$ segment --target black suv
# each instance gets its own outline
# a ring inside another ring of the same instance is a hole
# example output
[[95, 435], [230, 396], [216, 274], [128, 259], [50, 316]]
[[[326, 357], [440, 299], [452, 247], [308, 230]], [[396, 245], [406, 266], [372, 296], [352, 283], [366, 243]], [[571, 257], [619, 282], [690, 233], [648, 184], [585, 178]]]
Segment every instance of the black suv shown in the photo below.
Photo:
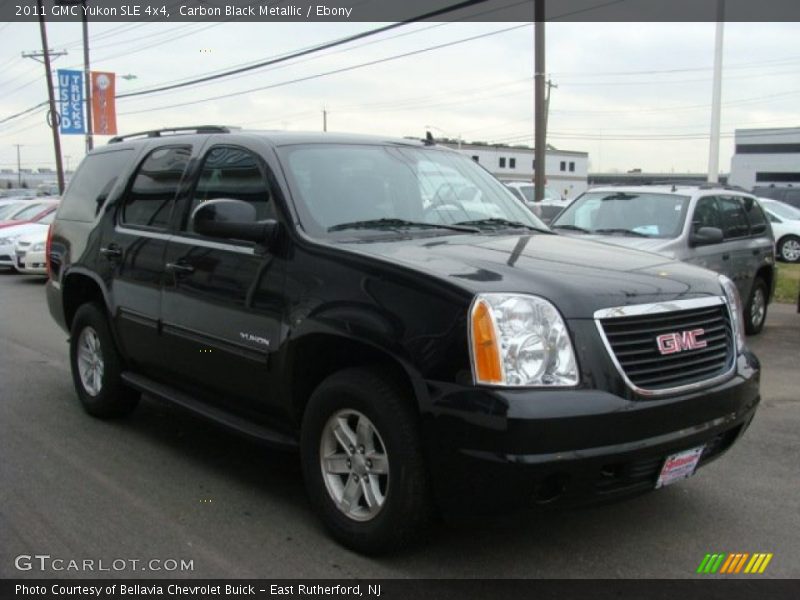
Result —
[[741, 306], [735, 285], [726, 277], [653, 254], [555, 235], [470, 158], [425, 141], [347, 135], [257, 132], [205, 126], [188, 130], [161, 130], [119, 138], [86, 156], [67, 190], [48, 238], [49, 279], [47, 293], [51, 314], [69, 334], [74, 387], [88, 414], [112, 418], [132, 411], [141, 392], [171, 402], [258, 439], [282, 446], [299, 446], [310, 501], [334, 537], [352, 549], [375, 553], [403, 545], [424, 529], [435, 508], [501, 511], [508, 507], [604, 501], [643, 492], [683, 479], [730, 448], [750, 423], [759, 402], [759, 363], [744, 345]]

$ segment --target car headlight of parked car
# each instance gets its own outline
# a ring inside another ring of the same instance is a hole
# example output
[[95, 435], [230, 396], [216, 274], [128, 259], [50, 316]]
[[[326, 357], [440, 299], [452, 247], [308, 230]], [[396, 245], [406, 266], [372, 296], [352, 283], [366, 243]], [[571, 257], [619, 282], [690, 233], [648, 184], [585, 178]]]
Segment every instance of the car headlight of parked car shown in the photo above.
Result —
[[514, 387], [530, 386], [563, 387], [578, 385], [578, 369], [572, 344], [564, 321], [555, 306], [545, 299], [532, 295], [497, 293], [488, 293], [476, 295], [470, 310], [470, 340], [473, 372], [475, 383]]
[[29, 251], [34, 252], [40, 252], [45, 250], [46, 243], [44, 242], [34, 243], [30, 248]]
[[724, 275], [719, 275], [718, 279], [724, 291], [730, 310], [738, 353], [742, 351], [745, 345], [743, 307], [738, 289], [732, 280]]
[[9, 245], [15, 243], [18, 238], [22, 236], [19, 235], [15, 235], [17, 236], [12, 236], [4, 237], [0, 238], [0, 245]]

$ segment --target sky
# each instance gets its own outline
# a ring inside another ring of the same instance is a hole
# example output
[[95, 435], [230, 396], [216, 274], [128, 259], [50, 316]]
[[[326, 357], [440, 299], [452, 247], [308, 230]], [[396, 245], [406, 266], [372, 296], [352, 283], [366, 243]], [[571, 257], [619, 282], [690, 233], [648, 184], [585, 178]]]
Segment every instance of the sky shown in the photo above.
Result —
[[[436, 136], [518, 144], [533, 144], [533, 25], [516, 23], [418, 23], [282, 64], [193, 87], [117, 101], [119, 133], [182, 125], [221, 124], [261, 129], [322, 130], [323, 108], [328, 111], [328, 131], [423, 137], [427, 127]], [[652, 172], [703, 172], [707, 169], [715, 23], [547, 23], [546, 30], [547, 72], [553, 83], [547, 141], [559, 149], [589, 152], [590, 172], [624, 172], [636, 168]], [[144, 23], [90, 23], [92, 69], [137, 77], [117, 80], [117, 93], [144, 89], [279, 55], [380, 26], [375, 23]], [[724, 32], [724, 69], [720, 169], [729, 171], [735, 128], [800, 126], [800, 23], [727, 23]], [[0, 23], [0, 120], [47, 99], [43, 65], [19, 54], [42, 49], [37, 23]], [[0, 125], [0, 168], [16, 168], [16, 144], [21, 144], [22, 168], [54, 167], [52, 139], [43, 110]], [[55, 61], [54, 68], [83, 68], [80, 23], [48, 24], [49, 47], [69, 52]], [[64, 161], [73, 169], [84, 154], [83, 135], [62, 137]], [[266, 86], [274, 87], [221, 99], [206, 99]], [[361, 67], [351, 67], [412, 52], [416, 54]], [[297, 82], [292, 81], [342, 69], [346, 71]]]

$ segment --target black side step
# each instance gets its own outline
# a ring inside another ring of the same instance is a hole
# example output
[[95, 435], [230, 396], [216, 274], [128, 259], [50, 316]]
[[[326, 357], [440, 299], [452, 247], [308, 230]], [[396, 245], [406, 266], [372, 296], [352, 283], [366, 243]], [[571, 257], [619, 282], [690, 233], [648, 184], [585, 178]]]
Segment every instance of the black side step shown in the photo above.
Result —
[[127, 371], [120, 375], [125, 383], [137, 390], [182, 407], [198, 415], [265, 443], [283, 449], [297, 450], [298, 446], [297, 439], [261, 424], [254, 423], [199, 401], [191, 396], [166, 385], [161, 384], [141, 375]]

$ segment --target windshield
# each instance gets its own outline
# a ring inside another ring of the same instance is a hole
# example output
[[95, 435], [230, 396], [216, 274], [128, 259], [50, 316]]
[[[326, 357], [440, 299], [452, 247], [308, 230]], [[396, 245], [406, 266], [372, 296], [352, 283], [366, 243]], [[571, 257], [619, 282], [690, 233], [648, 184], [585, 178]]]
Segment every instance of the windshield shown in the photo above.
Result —
[[800, 210], [790, 205], [777, 201], [762, 201], [764, 208], [782, 218], [792, 220], [800, 220]]
[[383, 145], [353, 145], [313, 144], [279, 148], [304, 229], [312, 235], [325, 237], [362, 235], [365, 231], [373, 235], [375, 231], [398, 231], [440, 235], [517, 228], [547, 228], [532, 213], [506, 191], [502, 184], [468, 158], [450, 151]]
[[13, 203], [1, 206], [0, 207], [0, 220], [4, 219], [11, 215], [15, 212], [19, 210], [23, 206], [23, 203]]
[[588, 192], [581, 196], [560, 214], [550, 226], [554, 229], [563, 229], [590, 233], [628, 235], [637, 237], [676, 238], [682, 231], [690, 197], [671, 194], [628, 192]]
[[18, 221], [23, 221], [31, 219], [46, 209], [48, 205], [38, 204], [32, 204], [25, 206], [27, 207], [16, 212], [11, 216], [11, 220]]

